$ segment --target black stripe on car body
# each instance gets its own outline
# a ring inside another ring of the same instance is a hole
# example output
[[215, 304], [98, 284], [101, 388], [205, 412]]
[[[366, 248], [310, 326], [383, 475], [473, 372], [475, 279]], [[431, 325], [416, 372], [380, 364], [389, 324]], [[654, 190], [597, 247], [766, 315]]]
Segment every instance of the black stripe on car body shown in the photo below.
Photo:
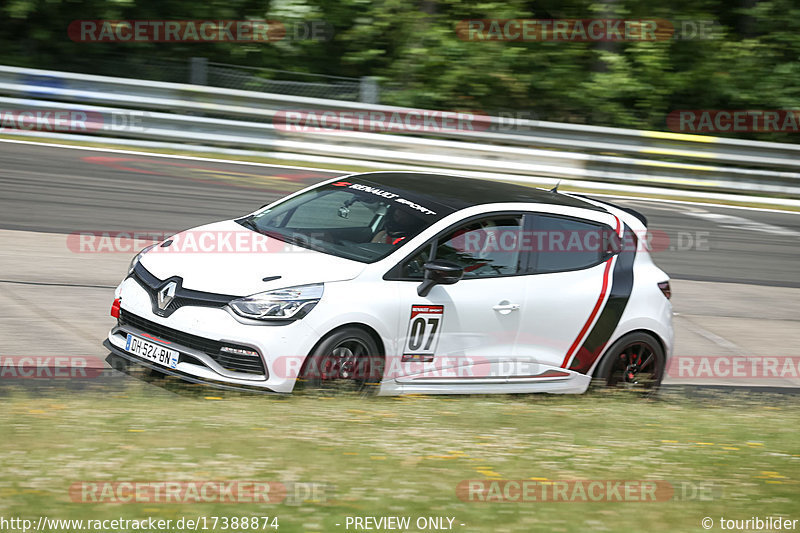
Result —
[[633, 266], [638, 240], [631, 228], [625, 225], [622, 240], [623, 246], [617, 258], [612, 275], [612, 282], [608, 299], [600, 315], [570, 364], [569, 369], [578, 372], [587, 373], [606, 347], [613, 332], [616, 328], [629, 300], [632, 290], [634, 278]]

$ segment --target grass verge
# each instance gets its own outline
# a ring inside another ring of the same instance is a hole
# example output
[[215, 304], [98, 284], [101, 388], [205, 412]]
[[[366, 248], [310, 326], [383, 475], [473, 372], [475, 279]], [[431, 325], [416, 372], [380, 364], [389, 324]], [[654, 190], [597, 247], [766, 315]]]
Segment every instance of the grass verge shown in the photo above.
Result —
[[[413, 522], [420, 516], [454, 517], [455, 531], [696, 531], [704, 517], [735, 519], [770, 516], [799, 517], [800, 447], [796, 439], [800, 416], [790, 397], [707, 395], [701, 399], [669, 396], [654, 400], [637, 400], [629, 395], [596, 393], [586, 396], [409, 397], [362, 399], [349, 396], [317, 397], [312, 395], [277, 397], [215, 392], [198, 386], [177, 394], [151, 384], [127, 381], [122, 384], [93, 386], [79, 391], [3, 389], [0, 416], [0, 517], [79, 519], [217, 517], [278, 516], [280, 531], [344, 531], [347, 516], [410, 516]], [[279, 504], [223, 503], [80, 503], [70, 493], [70, 487], [79, 482], [151, 482], [208, 480], [280, 482], [298, 492]], [[547, 484], [563, 480], [660, 480], [676, 489], [667, 501], [588, 501], [570, 494], [567, 502], [481, 503], [461, 500], [455, 491], [462, 480], [532, 480]], [[293, 483], [315, 484], [316, 494], [307, 494], [308, 486]]]

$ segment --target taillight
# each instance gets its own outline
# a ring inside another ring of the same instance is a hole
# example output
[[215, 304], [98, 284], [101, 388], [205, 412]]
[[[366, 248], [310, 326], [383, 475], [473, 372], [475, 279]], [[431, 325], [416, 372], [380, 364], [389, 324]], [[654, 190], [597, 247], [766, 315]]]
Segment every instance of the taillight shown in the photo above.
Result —
[[665, 281], [663, 282], [659, 282], [658, 285], [659, 288], [667, 299], [671, 299], [671, 290], [670, 283], [669, 281]]
[[113, 301], [110, 313], [111, 316], [118, 319], [120, 316], [120, 311], [121, 299], [117, 298]]

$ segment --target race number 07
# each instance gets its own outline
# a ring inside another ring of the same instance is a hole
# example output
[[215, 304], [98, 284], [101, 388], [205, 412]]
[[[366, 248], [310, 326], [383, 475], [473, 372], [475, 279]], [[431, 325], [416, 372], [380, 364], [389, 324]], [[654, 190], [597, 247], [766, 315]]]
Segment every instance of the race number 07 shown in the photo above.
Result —
[[411, 311], [404, 352], [404, 354], [434, 354], [440, 333], [444, 306], [413, 305]]

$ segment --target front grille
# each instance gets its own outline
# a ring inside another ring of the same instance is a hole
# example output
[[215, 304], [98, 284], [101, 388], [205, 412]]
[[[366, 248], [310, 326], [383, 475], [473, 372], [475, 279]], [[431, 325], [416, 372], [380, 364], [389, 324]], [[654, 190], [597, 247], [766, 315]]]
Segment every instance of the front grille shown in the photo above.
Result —
[[[183, 288], [181, 277], [174, 276], [166, 280], [159, 279], [138, 263], [135, 267], [131, 275], [148, 293], [155, 314], [164, 317], [168, 317], [175, 311], [184, 306], [193, 306], [219, 308], [225, 307], [231, 301], [239, 297], [236, 296], [206, 292]], [[163, 310], [157, 307], [157, 292], [169, 281], [174, 281], [177, 285], [174, 298]]]
[[163, 340], [171, 342], [205, 353], [221, 366], [230, 371], [261, 375], [266, 375], [262, 358], [220, 352], [220, 349], [224, 346], [246, 350], [254, 351], [253, 347], [215, 341], [163, 326], [121, 309], [118, 321], [119, 326], [129, 325]]

